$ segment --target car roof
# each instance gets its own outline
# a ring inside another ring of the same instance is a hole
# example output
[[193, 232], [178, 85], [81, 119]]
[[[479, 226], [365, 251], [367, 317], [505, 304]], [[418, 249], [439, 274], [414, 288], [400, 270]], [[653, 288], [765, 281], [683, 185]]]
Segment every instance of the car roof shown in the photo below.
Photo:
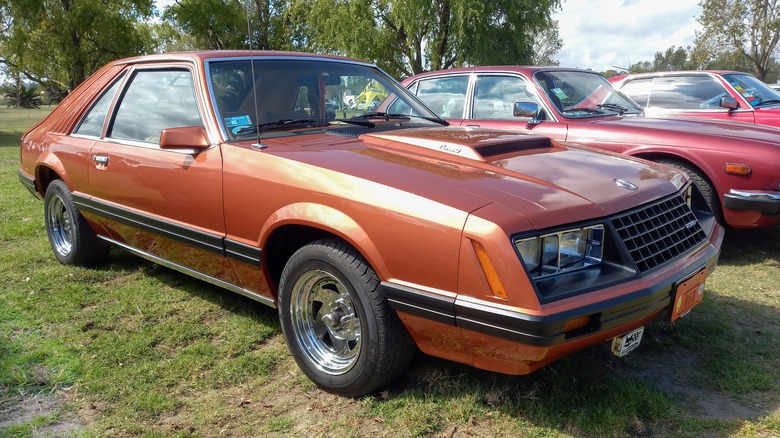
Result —
[[555, 66], [529, 66], [507, 65], [501, 66], [497, 64], [492, 66], [467, 67], [438, 70], [420, 73], [406, 78], [407, 81], [413, 78], [415, 79], [423, 77], [440, 75], [445, 74], [497, 72], [511, 72], [524, 74], [530, 76], [537, 72], [544, 71], [578, 71], [589, 72], [599, 74], [598, 72], [578, 68], [574, 68]]
[[344, 60], [367, 64], [371, 64], [364, 61], [352, 58], [348, 58], [339, 56], [302, 52], [258, 50], [256, 51], [244, 50], [206, 50], [202, 51], [175, 52], [145, 55], [126, 58], [115, 61], [118, 65], [124, 63], [131, 64], [149, 62], [159, 62], [182, 61], [196, 62], [201, 63], [210, 59], [239, 58], [245, 58], [252, 57], [256, 58], [273, 57], [307, 58], [308, 59], [314, 58], [334, 60]]
[[621, 79], [630, 78], [650, 77], [659, 76], [691, 75], [710, 75], [739, 74], [752, 76], [750, 73], [730, 70], [715, 70], [711, 69], [709, 70], [687, 70], [667, 71], [649, 72], [637, 73], [620, 76]]

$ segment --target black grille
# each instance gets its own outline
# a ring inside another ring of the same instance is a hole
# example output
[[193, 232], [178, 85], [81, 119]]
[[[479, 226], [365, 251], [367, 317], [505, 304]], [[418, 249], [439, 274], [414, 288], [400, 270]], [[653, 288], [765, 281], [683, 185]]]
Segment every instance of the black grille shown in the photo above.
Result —
[[683, 195], [679, 194], [625, 213], [611, 219], [612, 223], [641, 273], [646, 272], [672, 260], [703, 242], [707, 237], [700, 224], [687, 204]]

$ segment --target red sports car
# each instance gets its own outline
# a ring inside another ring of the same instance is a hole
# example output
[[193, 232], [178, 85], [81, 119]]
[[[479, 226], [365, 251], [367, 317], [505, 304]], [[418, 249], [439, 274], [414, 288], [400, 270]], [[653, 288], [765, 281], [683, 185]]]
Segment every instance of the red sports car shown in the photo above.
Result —
[[[704, 282], [716, 265], [724, 232], [686, 174], [649, 162], [580, 148], [539, 136], [449, 126], [376, 66], [352, 59], [284, 52], [204, 52], [158, 55], [120, 60], [105, 66], [74, 91], [45, 119], [22, 137], [20, 181], [44, 202], [44, 221], [54, 255], [61, 263], [91, 265], [103, 261], [111, 245], [277, 308], [284, 336], [300, 369], [322, 389], [355, 397], [385, 386], [406, 368], [416, 347], [432, 355], [503, 373], [525, 374], [587, 346], [610, 340], [618, 356], [639, 346], [644, 326], [655, 319], [675, 320], [690, 311], [703, 298]], [[408, 110], [403, 114], [357, 111], [332, 106], [370, 86]]]
[[[604, 77], [592, 71], [558, 67], [497, 66], [456, 69], [425, 73], [408, 78], [402, 82], [434, 111], [452, 124], [467, 127], [497, 128], [544, 135], [556, 140], [567, 141], [659, 162], [685, 171], [693, 178], [722, 224], [737, 228], [756, 228], [780, 225], [780, 129], [761, 125], [687, 118], [648, 118], [635, 102], [616, 91]], [[400, 102], [391, 104], [390, 112], [403, 112], [405, 107]]]

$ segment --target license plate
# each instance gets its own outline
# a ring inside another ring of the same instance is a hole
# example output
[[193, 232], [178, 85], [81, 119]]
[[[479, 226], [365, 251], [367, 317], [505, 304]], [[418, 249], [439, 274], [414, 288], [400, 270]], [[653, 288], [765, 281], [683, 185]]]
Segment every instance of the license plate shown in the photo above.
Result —
[[641, 342], [644, 329], [643, 326], [632, 331], [613, 338], [611, 350], [613, 354], [619, 357], [625, 356], [638, 347]]
[[705, 268], [686, 280], [676, 285], [674, 292], [674, 297], [671, 320], [674, 321], [681, 317], [685, 316], [691, 309], [702, 301], [703, 297], [705, 280], [707, 275]]

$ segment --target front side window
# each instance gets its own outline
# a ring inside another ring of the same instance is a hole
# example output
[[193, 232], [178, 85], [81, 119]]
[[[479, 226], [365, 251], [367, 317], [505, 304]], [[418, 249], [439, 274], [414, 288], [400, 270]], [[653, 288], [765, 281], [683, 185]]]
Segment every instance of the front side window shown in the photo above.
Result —
[[713, 109], [720, 109], [720, 99], [729, 95], [722, 85], [710, 76], [675, 76], [654, 78], [653, 87], [648, 100], [648, 108], [682, 109], [686, 110]]
[[135, 72], [120, 101], [109, 134], [109, 138], [155, 143], [159, 142], [161, 131], [167, 128], [191, 126], [203, 126], [195, 97], [192, 73], [189, 69], [161, 69], [159, 70], [140, 70]]
[[109, 109], [121, 81], [122, 75], [103, 93], [93, 105], [81, 121], [78, 126], [74, 131], [74, 134], [99, 137], [102, 135], [104, 123]]
[[482, 76], [477, 79], [475, 89], [473, 119], [513, 119], [513, 110], [515, 102], [531, 102], [540, 105], [540, 101], [534, 94], [527, 81], [518, 77], [496, 76]]

